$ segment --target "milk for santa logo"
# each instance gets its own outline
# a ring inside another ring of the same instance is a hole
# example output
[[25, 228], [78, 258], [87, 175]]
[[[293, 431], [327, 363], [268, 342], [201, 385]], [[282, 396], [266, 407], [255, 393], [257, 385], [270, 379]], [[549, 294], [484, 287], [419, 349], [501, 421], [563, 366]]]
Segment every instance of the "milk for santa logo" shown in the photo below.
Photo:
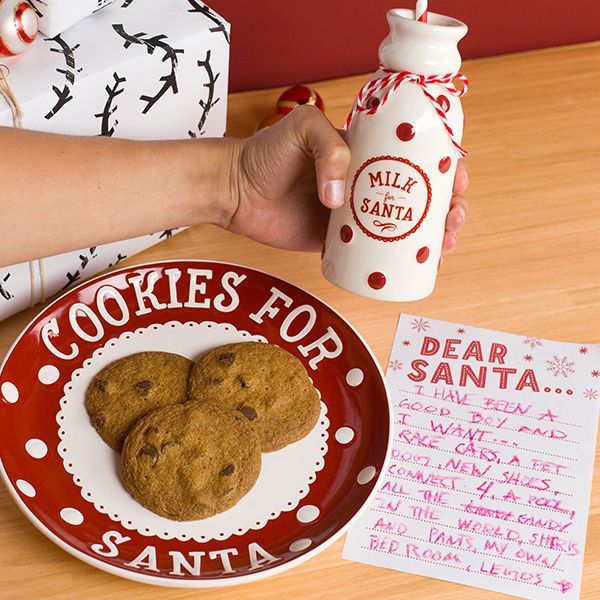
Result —
[[350, 204], [355, 221], [364, 233], [371, 238], [387, 242], [403, 239], [415, 232], [421, 225], [427, 215], [431, 200], [431, 187], [428, 177], [420, 167], [403, 158], [388, 156], [373, 157], [364, 163], [355, 174], [351, 190]]

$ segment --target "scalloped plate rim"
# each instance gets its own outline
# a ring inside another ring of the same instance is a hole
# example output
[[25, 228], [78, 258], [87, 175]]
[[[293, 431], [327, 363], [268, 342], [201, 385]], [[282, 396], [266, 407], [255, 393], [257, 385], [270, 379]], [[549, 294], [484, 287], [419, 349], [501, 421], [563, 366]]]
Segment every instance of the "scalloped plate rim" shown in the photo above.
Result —
[[[389, 431], [386, 447], [386, 456], [371, 492], [363, 504], [341, 528], [318, 546], [281, 565], [233, 578], [204, 578], [179, 580], [129, 571], [111, 565], [98, 559], [93, 558], [66, 543], [40, 521], [27, 507], [13, 486], [0, 459], [0, 474], [7, 490], [21, 511], [36, 528], [40, 532], [62, 549], [87, 564], [107, 573], [138, 582], [162, 587], [200, 589], [238, 586], [272, 577], [295, 567], [316, 556], [342, 537], [367, 508], [377, 491], [378, 484], [384, 476], [387, 465], [390, 460], [391, 437]], [[137, 268], [147, 268], [165, 264], [198, 263], [212, 263], [251, 270], [284, 282], [302, 291], [324, 305], [344, 321], [356, 335], [368, 352], [376, 368], [384, 387], [388, 410], [389, 424], [393, 423], [393, 414], [389, 391], [385, 375], [371, 348], [357, 329], [343, 315], [330, 305], [302, 287], [292, 282], [263, 270], [232, 262], [209, 259], [171, 259], [167, 260], [156, 260], [124, 267], [95, 276], [66, 291], [38, 312], [24, 327], [8, 350], [0, 366], [1, 373], [16, 346], [31, 326], [41, 315], [74, 291], [107, 277]]]

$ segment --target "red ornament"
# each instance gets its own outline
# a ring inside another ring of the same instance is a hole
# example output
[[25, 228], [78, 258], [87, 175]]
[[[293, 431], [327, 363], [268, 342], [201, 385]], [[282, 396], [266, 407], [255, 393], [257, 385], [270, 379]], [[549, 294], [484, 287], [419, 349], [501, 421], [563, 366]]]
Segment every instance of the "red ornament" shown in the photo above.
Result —
[[0, 55], [10, 56], [24, 52], [31, 44], [35, 39], [38, 32], [38, 20], [37, 15], [29, 3], [19, 0], [5, 0], [0, 2]]
[[404, 122], [400, 124], [397, 128], [396, 133], [398, 138], [402, 141], [407, 142], [413, 139], [415, 135], [414, 127], [409, 123]]
[[323, 113], [325, 110], [324, 104], [320, 95], [314, 90], [306, 86], [298, 85], [289, 88], [282, 93], [277, 102], [276, 109], [278, 113], [287, 114], [297, 107], [303, 105], [308, 104], [317, 106]]

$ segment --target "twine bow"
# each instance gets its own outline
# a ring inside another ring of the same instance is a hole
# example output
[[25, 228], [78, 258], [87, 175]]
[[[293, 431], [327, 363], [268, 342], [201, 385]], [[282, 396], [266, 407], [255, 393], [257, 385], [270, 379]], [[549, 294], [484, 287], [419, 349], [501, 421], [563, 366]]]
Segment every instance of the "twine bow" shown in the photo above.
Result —
[[21, 128], [22, 124], [23, 114], [18, 102], [13, 93], [8, 82], [8, 78], [10, 71], [6, 65], [0, 64], [0, 96], [3, 97], [10, 109], [12, 114], [13, 126], [16, 128]]
[[[433, 75], [425, 76], [405, 71], [399, 72], [389, 69], [382, 68], [383, 75], [367, 82], [359, 92], [357, 100], [344, 125], [344, 129], [348, 129], [356, 115], [362, 112], [369, 114], [375, 114], [389, 99], [398, 88], [404, 83], [413, 83], [421, 87], [424, 94], [429, 100], [433, 106], [447, 131], [453, 145], [461, 156], [466, 156], [467, 153], [458, 142], [441, 103], [434, 97], [429, 88], [432, 85], [439, 85], [450, 95], [460, 97], [468, 92], [468, 79], [462, 73], [452, 73], [441, 75]], [[463, 81], [463, 87], [459, 91], [454, 84], [456, 79]], [[383, 90], [387, 90], [380, 99], [374, 95]]]

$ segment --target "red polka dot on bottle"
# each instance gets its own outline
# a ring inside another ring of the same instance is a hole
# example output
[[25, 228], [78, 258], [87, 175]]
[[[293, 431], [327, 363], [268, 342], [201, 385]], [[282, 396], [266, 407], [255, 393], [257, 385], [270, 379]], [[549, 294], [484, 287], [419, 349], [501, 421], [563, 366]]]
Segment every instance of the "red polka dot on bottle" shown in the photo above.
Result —
[[409, 123], [406, 122], [399, 124], [396, 130], [397, 137], [402, 141], [407, 142], [413, 139], [415, 135], [415, 131], [413, 125]]
[[374, 272], [369, 275], [368, 279], [368, 283], [370, 287], [376, 290], [382, 289], [386, 283], [386, 278], [384, 274], [380, 272]]
[[445, 96], [443, 95], [439, 95], [436, 100], [440, 107], [444, 112], [448, 112], [450, 108], [450, 103], [449, 99]]
[[353, 231], [350, 226], [346, 225], [343, 225], [340, 230], [340, 237], [342, 241], [342, 242], [346, 243], [350, 242], [353, 236]]
[[375, 96], [370, 96], [372, 97], [369, 97], [366, 103], [366, 108], [368, 109], [372, 109], [377, 107], [380, 103], [380, 102], [379, 98]]
[[451, 166], [452, 162], [451, 158], [447, 156], [443, 158], [442, 158], [439, 163], [439, 171], [444, 174], [448, 172]]
[[422, 264], [426, 262], [428, 258], [430, 253], [429, 248], [425, 246], [420, 249], [417, 253], [416, 258], [417, 262]]

